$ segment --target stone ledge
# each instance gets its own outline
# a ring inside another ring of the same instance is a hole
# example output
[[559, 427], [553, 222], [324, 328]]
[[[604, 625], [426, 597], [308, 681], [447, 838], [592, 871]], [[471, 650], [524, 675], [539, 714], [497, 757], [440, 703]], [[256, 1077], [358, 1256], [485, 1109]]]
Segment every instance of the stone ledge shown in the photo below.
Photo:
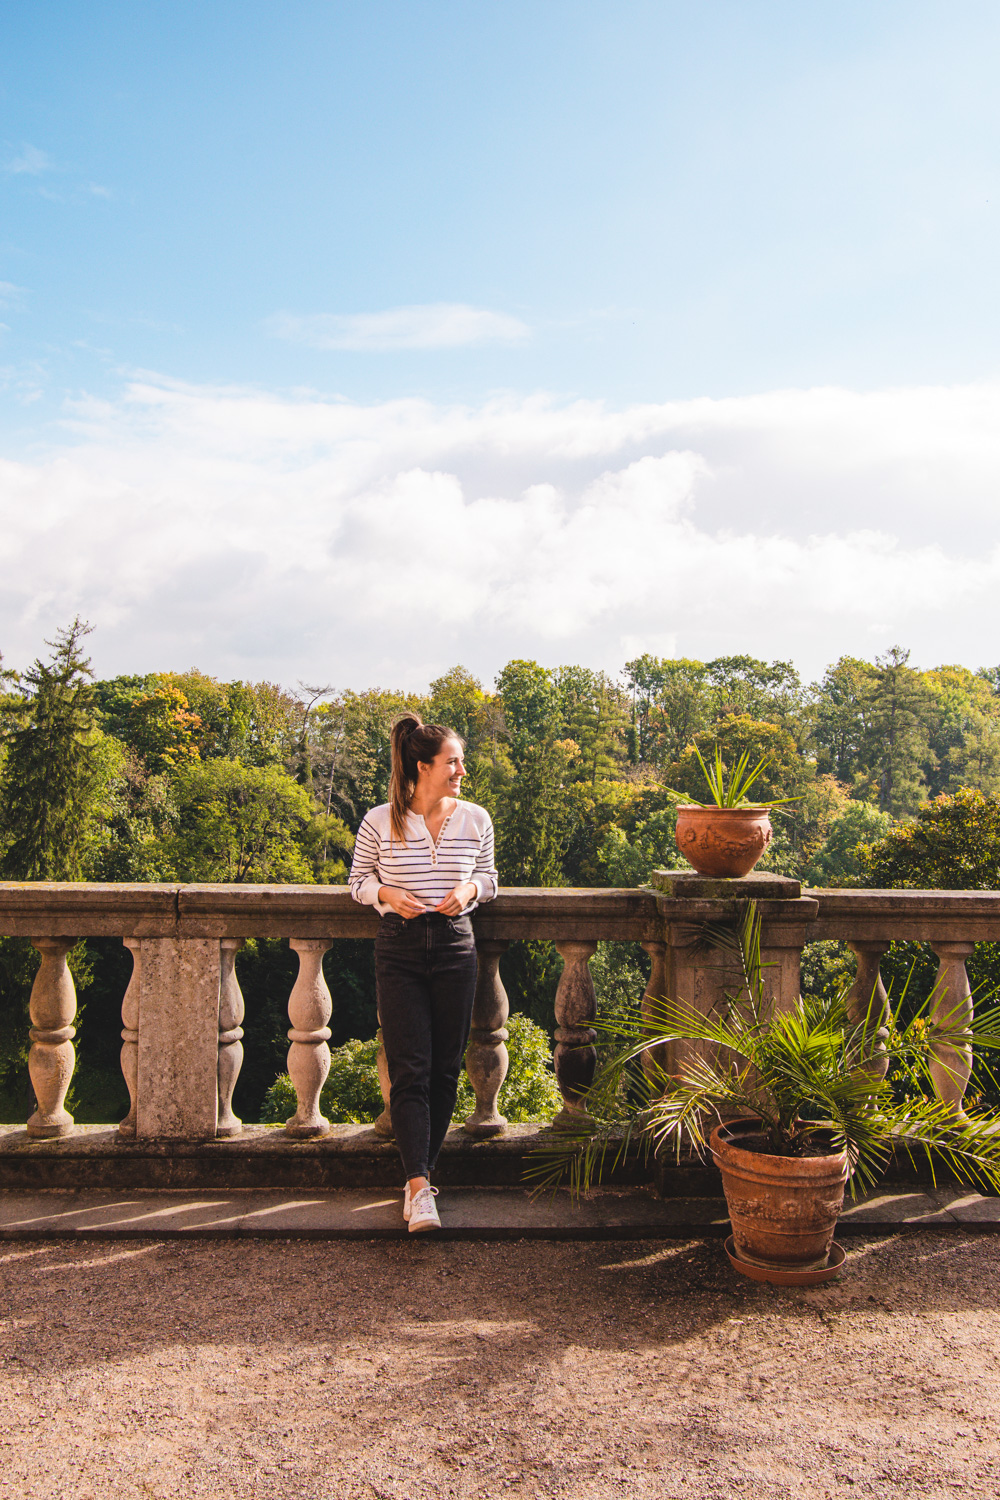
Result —
[[[409, 1237], [401, 1212], [401, 1189], [390, 1191], [343, 1189], [326, 1193], [192, 1192], [0, 1192], [0, 1239], [73, 1238], [285, 1238], [396, 1239]], [[434, 1238], [489, 1239], [634, 1239], [724, 1234], [728, 1225], [724, 1203], [717, 1200], [661, 1200], [652, 1192], [603, 1190], [575, 1203], [567, 1190], [534, 1198], [525, 1189], [456, 1189], [442, 1192], [439, 1203], [444, 1227]]]
[[692, 870], [676, 870], [658, 869], [651, 874], [649, 884], [653, 890], [675, 898], [711, 900], [796, 900], [802, 895], [801, 884], [798, 880], [768, 872], [755, 872], [744, 877], [732, 879], [703, 876]]
[[[124, 1189], [250, 1190], [397, 1187], [401, 1182], [401, 1168], [396, 1146], [365, 1125], [334, 1125], [326, 1136], [294, 1141], [281, 1126], [248, 1125], [238, 1137], [203, 1141], [137, 1140], [124, 1139], [112, 1125], [78, 1126], [71, 1136], [49, 1140], [32, 1139], [21, 1126], [0, 1125], [0, 1189]], [[543, 1149], [553, 1137], [542, 1124], [509, 1125], [501, 1135], [477, 1141], [458, 1126], [451, 1127], [441, 1155], [435, 1180], [441, 1184], [467, 1187], [520, 1185], [530, 1153]], [[654, 1166], [633, 1153], [611, 1174], [611, 1183], [650, 1183]]]
[[[340, 1189], [327, 1192], [191, 1191], [0, 1191], [0, 1240], [97, 1238], [202, 1239], [235, 1238], [408, 1239], [399, 1189]], [[575, 1200], [567, 1190], [534, 1197], [524, 1188], [454, 1188], [443, 1191], [438, 1202], [444, 1228], [432, 1238], [499, 1240], [541, 1239], [578, 1240], [721, 1238], [730, 1231], [725, 1200], [718, 1197], [659, 1198], [652, 1189], [602, 1189]], [[926, 1230], [1000, 1233], [1000, 1199], [942, 1189], [926, 1194], [881, 1192], [846, 1208], [836, 1231], [840, 1239]]]

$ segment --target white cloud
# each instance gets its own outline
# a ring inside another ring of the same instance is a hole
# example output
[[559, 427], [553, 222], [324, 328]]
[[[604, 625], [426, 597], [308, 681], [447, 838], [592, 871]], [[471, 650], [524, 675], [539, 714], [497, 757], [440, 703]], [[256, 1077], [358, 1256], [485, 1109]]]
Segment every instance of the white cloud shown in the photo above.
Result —
[[67, 419], [65, 441], [32, 461], [0, 461], [0, 642], [9, 661], [24, 662], [77, 610], [99, 626], [92, 644], [100, 672], [198, 665], [221, 674], [419, 686], [458, 660], [488, 679], [512, 655], [616, 668], [643, 650], [701, 656], [740, 651], [792, 658], [810, 675], [844, 651], [870, 655], [899, 640], [925, 665], [954, 659], [976, 665], [1000, 660], [1000, 570], [996, 497], [1000, 490], [1000, 386], [862, 393], [825, 390], [611, 409], [596, 402], [559, 403], [542, 396], [453, 408], [407, 399], [371, 405], [234, 388], [204, 388], [144, 376], [111, 402], [77, 402]]
[[267, 320], [265, 327], [275, 336], [322, 349], [373, 352], [393, 351], [407, 349], [442, 349], [492, 342], [521, 342], [529, 336], [530, 330], [523, 322], [511, 316], [462, 304], [439, 303], [403, 307], [370, 314], [347, 315], [319, 314], [304, 316], [280, 313]]
[[53, 168], [53, 164], [47, 153], [29, 144], [25, 144], [19, 154], [9, 160], [5, 165], [4, 171], [13, 174], [19, 174], [38, 175]]

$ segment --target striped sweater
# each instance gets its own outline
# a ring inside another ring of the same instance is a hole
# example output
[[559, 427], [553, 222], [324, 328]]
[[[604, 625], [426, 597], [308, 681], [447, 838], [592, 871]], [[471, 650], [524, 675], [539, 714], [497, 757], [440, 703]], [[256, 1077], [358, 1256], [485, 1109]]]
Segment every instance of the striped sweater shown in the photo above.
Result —
[[471, 802], [458, 801], [452, 813], [446, 818], [434, 845], [422, 816], [408, 811], [405, 844], [391, 837], [390, 808], [386, 803], [367, 812], [358, 831], [349, 880], [352, 897], [360, 903], [374, 905], [382, 915], [391, 908], [377, 900], [379, 887], [387, 885], [408, 890], [431, 909], [458, 885], [471, 880], [479, 895], [462, 910], [465, 915], [480, 903], [492, 899], [498, 891], [497, 873], [494, 864], [494, 835], [491, 819], [485, 809]]

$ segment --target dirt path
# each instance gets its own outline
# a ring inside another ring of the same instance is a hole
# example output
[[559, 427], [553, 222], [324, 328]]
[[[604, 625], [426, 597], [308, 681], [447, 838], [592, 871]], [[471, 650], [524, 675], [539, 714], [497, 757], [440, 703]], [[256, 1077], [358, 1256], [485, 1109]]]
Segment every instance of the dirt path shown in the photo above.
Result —
[[717, 1242], [569, 1243], [119, 1242], [115, 1244], [18, 1242], [0, 1248], [0, 1494], [49, 1500], [130, 1500], [134, 1497], [274, 1497], [278, 1500], [420, 1500], [430, 1496], [720, 1497], [963, 1496], [995, 1500], [1000, 1490], [1000, 1238], [951, 1232], [858, 1244], [839, 1284], [791, 1293], [736, 1279]]

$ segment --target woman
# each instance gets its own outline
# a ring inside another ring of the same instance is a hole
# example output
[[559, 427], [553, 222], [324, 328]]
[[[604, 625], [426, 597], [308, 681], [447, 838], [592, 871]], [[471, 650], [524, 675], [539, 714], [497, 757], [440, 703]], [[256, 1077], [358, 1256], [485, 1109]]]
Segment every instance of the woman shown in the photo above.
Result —
[[377, 1003], [390, 1079], [390, 1115], [407, 1178], [402, 1211], [412, 1233], [441, 1228], [429, 1179], [451, 1120], [470, 1027], [478, 964], [470, 912], [497, 893], [492, 821], [484, 808], [458, 800], [465, 770], [462, 740], [446, 726], [424, 725], [416, 714], [399, 718], [391, 730], [390, 801], [366, 813], [358, 832], [349, 882], [353, 899], [376, 906], [382, 918], [375, 946]]

